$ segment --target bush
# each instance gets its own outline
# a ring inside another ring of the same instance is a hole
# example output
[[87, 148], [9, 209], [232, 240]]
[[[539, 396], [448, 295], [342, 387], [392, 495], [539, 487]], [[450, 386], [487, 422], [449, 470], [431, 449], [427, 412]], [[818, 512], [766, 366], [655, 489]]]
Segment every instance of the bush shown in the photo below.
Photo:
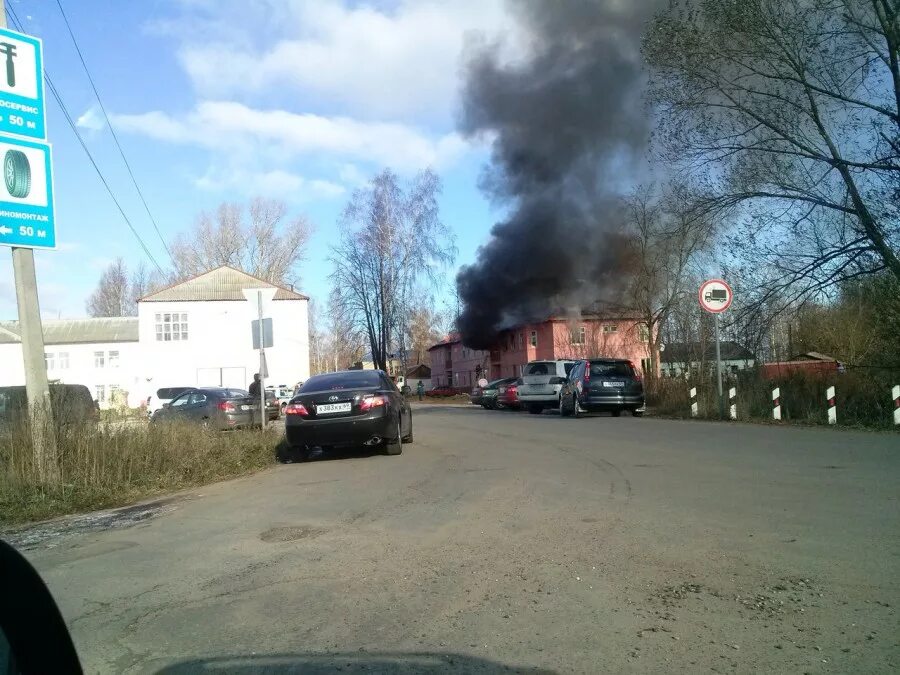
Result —
[[280, 437], [274, 432], [262, 433], [258, 431], [213, 432], [186, 425], [154, 425], [133, 422], [80, 427], [57, 433], [59, 480], [56, 484], [42, 484], [34, 459], [30, 434], [22, 427], [0, 430], [0, 524], [36, 520], [79, 511], [123, 505], [153, 494], [199, 485], [252, 472], [274, 463], [274, 449]]
[[[772, 405], [771, 392], [777, 386], [780, 390], [782, 421], [810, 424], [827, 424], [826, 390], [830, 385], [835, 387], [838, 424], [844, 426], [893, 429], [893, 403], [890, 395], [892, 386], [900, 381], [900, 373], [870, 369], [851, 369], [844, 373], [811, 374], [795, 372], [771, 380], [762, 378], [758, 370], [746, 370], [723, 377], [723, 387], [726, 404], [729, 387], [736, 387], [737, 419], [765, 421], [772, 421]], [[689, 388], [697, 387], [698, 417], [719, 419], [716, 379], [714, 375], [704, 377], [680, 378], [661, 378], [654, 382], [648, 382], [647, 403], [656, 413], [667, 416], [690, 417]]]

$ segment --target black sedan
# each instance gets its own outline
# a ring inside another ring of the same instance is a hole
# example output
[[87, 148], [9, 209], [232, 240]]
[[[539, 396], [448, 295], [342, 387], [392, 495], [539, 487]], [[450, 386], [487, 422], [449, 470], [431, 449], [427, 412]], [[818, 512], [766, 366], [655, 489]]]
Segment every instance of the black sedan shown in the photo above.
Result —
[[410, 407], [396, 386], [384, 372], [373, 370], [353, 370], [317, 375], [306, 381], [284, 409], [287, 445], [295, 451], [305, 455], [315, 448], [326, 449], [335, 447], [368, 446], [383, 448], [388, 455], [401, 454], [403, 443], [411, 443], [413, 439], [412, 415]]
[[193, 423], [210, 429], [221, 430], [250, 427], [259, 424], [258, 408], [260, 401], [252, 399], [247, 391], [239, 389], [221, 388], [197, 388], [191, 389], [172, 400], [154, 413], [151, 419], [151, 423], [174, 422]]

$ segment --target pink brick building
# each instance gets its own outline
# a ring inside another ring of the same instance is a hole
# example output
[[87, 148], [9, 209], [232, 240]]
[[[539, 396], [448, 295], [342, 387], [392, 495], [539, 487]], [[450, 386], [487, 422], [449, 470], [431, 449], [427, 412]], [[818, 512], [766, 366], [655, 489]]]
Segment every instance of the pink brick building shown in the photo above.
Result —
[[530, 361], [572, 358], [607, 357], [629, 359], [644, 371], [649, 367], [649, 335], [644, 324], [636, 319], [628, 317], [610, 317], [584, 316], [577, 320], [551, 319], [539, 323], [522, 325], [502, 332], [491, 350], [472, 350], [464, 346], [456, 333], [429, 348], [432, 371], [432, 386], [437, 387], [454, 387], [465, 390], [471, 388], [481, 376], [489, 380], [520, 375], [522, 367]]

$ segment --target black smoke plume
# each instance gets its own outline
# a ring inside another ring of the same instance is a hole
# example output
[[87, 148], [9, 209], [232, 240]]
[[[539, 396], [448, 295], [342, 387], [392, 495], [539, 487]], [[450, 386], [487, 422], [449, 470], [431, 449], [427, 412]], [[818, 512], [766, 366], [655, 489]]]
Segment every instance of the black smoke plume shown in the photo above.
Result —
[[648, 126], [642, 95], [644, 81], [639, 50], [641, 32], [655, 5], [647, 0], [519, 0], [509, 5], [525, 29], [529, 51], [525, 59], [502, 63], [502, 43], [482, 44], [467, 54], [460, 129], [467, 135], [492, 138], [492, 158], [480, 185], [493, 199], [510, 207], [507, 217], [493, 227], [489, 242], [479, 249], [476, 262], [460, 270], [456, 284], [464, 307], [458, 322], [464, 343], [473, 348], [488, 348], [502, 328], [559, 314], [575, 312], [605, 300], [616, 300], [628, 262], [620, 232], [619, 195], [630, 187], [630, 180], [645, 154]]

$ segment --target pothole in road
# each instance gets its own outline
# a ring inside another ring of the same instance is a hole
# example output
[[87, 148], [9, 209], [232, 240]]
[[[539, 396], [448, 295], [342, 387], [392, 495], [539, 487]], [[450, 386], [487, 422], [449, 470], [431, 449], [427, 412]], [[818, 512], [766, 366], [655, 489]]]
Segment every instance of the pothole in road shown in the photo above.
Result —
[[309, 538], [320, 535], [326, 531], [325, 529], [308, 526], [289, 526], [272, 528], [260, 534], [260, 538], [263, 542], [272, 543], [286, 542]]

